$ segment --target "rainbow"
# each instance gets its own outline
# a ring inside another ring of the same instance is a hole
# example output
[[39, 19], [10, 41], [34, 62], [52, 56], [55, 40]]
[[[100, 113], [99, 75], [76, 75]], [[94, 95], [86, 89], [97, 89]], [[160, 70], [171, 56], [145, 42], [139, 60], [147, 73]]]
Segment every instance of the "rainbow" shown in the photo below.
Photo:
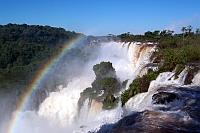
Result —
[[58, 61], [59, 63], [59, 59], [61, 59], [68, 50], [75, 44], [81, 40], [84, 36], [85, 35], [79, 35], [79, 36], [66, 43], [61, 52], [52, 60], [46, 63], [43, 68], [37, 75], [34, 80], [28, 87], [27, 91], [24, 94], [21, 101], [18, 106], [15, 113], [13, 115], [12, 119], [9, 124], [8, 126], [7, 133], [14, 133], [18, 122], [20, 117], [20, 114], [24, 109], [29, 100], [32, 93], [34, 89], [36, 89], [44, 78], [45, 78], [45, 76]]

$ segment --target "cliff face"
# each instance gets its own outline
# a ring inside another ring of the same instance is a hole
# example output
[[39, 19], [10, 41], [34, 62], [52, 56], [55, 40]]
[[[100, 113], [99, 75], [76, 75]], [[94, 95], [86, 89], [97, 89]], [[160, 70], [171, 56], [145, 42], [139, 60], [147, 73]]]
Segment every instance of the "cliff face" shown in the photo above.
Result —
[[[185, 132], [189, 133], [198, 132], [200, 131], [199, 125], [200, 127], [200, 108], [199, 104], [200, 96], [199, 97], [200, 91], [200, 87], [184, 87], [169, 86], [165, 87], [158, 87], [156, 92], [155, 93], [152, 97], [152, 103], [151, 109], [146, 110], [138, 112], [132, 112], [130, 115], [126, 116], [113, 125], [113, 129], [107, 132], [111, 133], [115, 133], [124, 132], [128, 133], [139, 132], [153, 132], [158, 133], [163, 132], [167, 133], [176, 132]], [[101, 132], [101, 129], [98, 131]]]
[[120, 91], [121, 87], [121, 83], [117, 77], [116, 74], [115, 70], [110, 62], [102, 62], [99, 64], [97, 64], [93, 66], [93, 70], [96, 76], [95, 80], [91, 83], [92, 87], [87, 88], [82, 92], [78, 102], [79, 112], [82, 107], [86, 99], [90, 99], [91, 102], [92, 100], [91, 108], [96, 108], [92, 106], [96, 105], [93, 103], [100, 103], [102, 104], [101, 108], [107, 109], [112, 108], [115, 106], [116, 102], [116, 98], [114, 97], [115, 93], [117, 93]]

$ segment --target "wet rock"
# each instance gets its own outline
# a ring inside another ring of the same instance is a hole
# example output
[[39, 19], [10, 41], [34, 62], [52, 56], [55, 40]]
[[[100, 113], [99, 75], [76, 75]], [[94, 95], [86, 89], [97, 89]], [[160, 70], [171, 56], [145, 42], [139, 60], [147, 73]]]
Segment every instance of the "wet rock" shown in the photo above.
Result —
[[[104, 132], [111, 133], [200, 133], [200, 97], [200, 87], [198, 86], [179, 87], [175, 86], [163, 86], [158, 89], [156, 94], [154, 94], [152, 98], [154, 103], [157, 104], [163, 104], [167, 103], [172, 102], [172, 103], [166, 105], [154, 105], [149, 109], [151, 110], [146, 110], [139, 112], [133, 112], [130, 115], [126, 116], [117, 122], [116, 124], [104, 126], [103, 127], [106, 127], [107, 131], [103, 131], [103, 129], [101, 128], [98, 133], [106, 133]], [[177, 100], [179, 101], [174, 102], [172, 101]]]
[[147, 92], [150, 84], [150, 81], [144, 78], [141, 78], [140, 83], [139, 81], [140, 87], [140, 91], [143, 92]]
[[114, 68], [113, 67], [111, 62], [102, 62], [99, 64], [97, 64], [93, 66], [93, 70], [95, 74], [97, 79], [101, 78], [110, 77], [116, 78], [117, 76], [116, 77], [116, 72]]
[[184, 83], [185, 84], [191, 84], [192, 82], [192, 80], [197, 73], [200, 69], [199, 67], [195, 67], [189, 70], [187, 75], [186, 76]]
[[110, 96], [109, 94], [109, 102], [114, 102], [115, 101], [115, 97], [111, 94]]
[[118, 99], [114, 97], [114, 94], [119, 92], [121, 88], [121, 83], [119, 79], [117, 78], [115, 69], [113, 67], [111, 62], [102, 62], [99, 64], [97, 64], [93, 66], [93, 70], [96, 76], [95, 80], [91, 83], [92, 87], [86, 88], [82, 93], [81, 91], [81, 96], [78, 101], [78, 112], [79, 112], [83, 105], [85, 100], [88, 98], [91, 100], [94, 100], [98, 102], [103, 102], [103, 109], [111, 109], [117, 106], [116, 99]]
[[168, 92], [160, 92], [158, 93], [153, 95], [152, 99], [154, 104], [166, 104], [174, 101], [175, 100], [179, 100], [180, 99], [178, 95], [179, 94], [176, 94]]
[[190, 120], [185, 120], [184, 116], [174, 113], [165, 113], [157, 111], [153, 111], [145, 110], [147, 111], [139, 112], [135, 112], [132, 114], [121, 119], [117, 124], [113, 126], [113, 129], [108, 133], [194, 133], [199, 132], [199, 124], [192, 123]]

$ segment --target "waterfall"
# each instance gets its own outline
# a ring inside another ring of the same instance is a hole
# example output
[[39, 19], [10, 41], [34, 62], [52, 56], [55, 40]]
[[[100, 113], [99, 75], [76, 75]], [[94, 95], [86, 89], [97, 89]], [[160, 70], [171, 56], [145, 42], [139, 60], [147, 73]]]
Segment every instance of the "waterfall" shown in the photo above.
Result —
[[[132, 111], [143, 111], [149, 109], [152, 105], [152, 97], [155, 93], [159, 87], [164, 86], [178, 86], [176, 87], [183, 86], [184, 84], [185, 78], [187, 74], [188, 67], [187, 67], [179, 74], [177, 79], [173, 79], [175, 78], [175, 72], [166, 72], [160, 73], [156, 80], [151, 81], [148, 91], [149, 92], [140, 93], [130, 99], [129, 100], [125, 105], [125, 107], [126, 111], [130, 113]], [[196, 76], [194, 79], [195, 80]]]
[[84, 103], [82, 108], [80, 109], [78, 123], [80, 123], [80, 124], [87, 121], [88, 119], [88, 113], [90, 109], [90, 100], [88, 99], [86, 99]]
[[[94, 100], [92, 100], [90, 109], [87, 107], [89, 103], [89, 100], [86, 100], [84, 105], [83, 106], [80, 111], [80, 116], [81, 117], [77, 118], [77, 111], [78, 105], [77, 107], [77, 102], [80, 96], [80, 92], [84, 89], [90, 86], [91, 82], [86, 82], [84, 77], [80, 78], [72, 79], [72, 81], [68, 83], [67, 87], [62, 89], [61, 88], [59, 92], [54, 92], [50, 93], [49, 97], [40, 105], [40, 108], [38, 112], [39, 115], [48, 118], [58, 120], [61, 125], [65, 126], [69, 126], [73, 124], [78, 118], [79, 123], [81, 121], [86, 121], [93, 118], [99, 113], [101, 112], [103, 104]], [[151, 46], [139, 45], [135, 43], [124, 43], [122, 48], [122, 44], [116, 42], [112, 42], [110, 43], [105, 43], [100, 45], [100, 52], [97, 54], [99, 55], [97, 59], [90, 64], [91, 71], [92, 71], [92, 67], [93, 65], [102, 61], [110, 61], [112, 62], [115, 69], [116, 69], [117, 75], [122, 81], [128, 78], [130, 79], [132, 78], [134, 74], [134, 70], [139, 69], [145, 64], [149, 63], [149, 56], [151, 51], [154, 46]], [[87, 74], [83, 76], [85, 76], [89, 73], [85, 73]], [[85, 117], [88, 115], [88, 118]]]
[[[107, 43], [103, 43], [91, 45], [85, 50], [90, 49], [93, 47], [97, 47], [95, 53], [97, 57], [86, 64], [85, 67], [80, 66], [82, 72], [79, 77], [75, 77], [68, 82], [66, 87], [59, 86], [57, 91], [55, 92], [48, 93], [48, 97], [40, 104], [38, 112], [30, 112], [32, 111], [21, 113], [25, 119], [21, 120], [19, 125], [18, 132], [25, 132], [31, 130], [30, 132], [41, 133], [47, 131], [50, 133], [59, 132], [79, 132], [79, 133], [91, 131], [97, 132], [101, 126], [107, 123], [113, 123], [117, 121], [122, 118], [124, 108], [122, 108], [120, 102], [118, 107], [112, 110], [102, 110], [103, 103], [93, 100], [89, 102], [89, 99], [85, 100], [83, 107], [80, 109], [80, 113], [78, 116], [78, 106], [77, 104], [80, 97], [80, 93], [86, 88], [91, 86], [91, 84], [94, 80], [95, 76], [92, 70], [93, 66], [103, 61], [110, 61], [115, 69], [117, 77], [122, 81], [129, 79], [130, 83], [138, 75], [143, 66], [149, 63], [149, 58], [151, 53], [154, 49], [154, 45], [147, 45], [139, 44], [131, 42], [126, 43], [116, 42], [111, 42]], [[142, 93], [138, 100], [142, 101]], [[28, 127], [25, 130], [24, 127]]]
[[103, 103], [102, 102], [98, 102], [94, 100], [92, 100], [91, 107], [89, 111], [89, 115], [88, 116], [90, 119], [96, 115], [100, 112], [101, 112], [103, 105]]
[[194, 77], [192, 80], [192, 85], [200, 86], [200, 70]]
[[73, 79], [70, 83], [69, 81], [67, 88], [64, 88], [58, 92], [53, 92], [49, 94], [51, 95], [47, 98], [45, 100], [40, 106], [38, 113], [41, 116], [52, 119], [53, 120], [57, 120], [60, 124], [64, 126], [68, 126], [72, 125], [75, 121], [76, 117], [78, 116], [77, 113], [78, 106], [77, 103], [80, 96], [81, 91], [85, 88], [89, 86], [90, 86], [90, 82], [84, 78], [75, 78], [77, 79]]

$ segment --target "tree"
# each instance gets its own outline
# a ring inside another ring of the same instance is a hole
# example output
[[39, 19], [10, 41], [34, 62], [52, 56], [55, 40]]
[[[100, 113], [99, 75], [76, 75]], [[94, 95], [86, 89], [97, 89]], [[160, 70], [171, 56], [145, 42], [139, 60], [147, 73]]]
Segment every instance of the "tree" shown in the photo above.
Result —
[[154, 36], [158, 36], [160, 32], [160, 30], [156, 30], [153, 32]]
[[170, 38], [170, 42], [171, 42], [172, 34], [175, 32], [172, 30], [167, 30], [167, 34]]
[[164, 30], [160, 32], [161, 37], [162, 36], [165, 36], [167, 34], [167, 30]]
[[173, 30], [167, 30], [167, 34], [171, 36], [174, 32]]
[[200, 28], [196, 28], [196, 35], [199, 35], [200, 33]]
[[190, 24], [187, 29], [189, 33], [190, 34], [193, 28]]
[[186, 27], [182, 27], [181, 31], [183, 32], [183, 39], [184, 41], [184, 36], [186, 31]]

